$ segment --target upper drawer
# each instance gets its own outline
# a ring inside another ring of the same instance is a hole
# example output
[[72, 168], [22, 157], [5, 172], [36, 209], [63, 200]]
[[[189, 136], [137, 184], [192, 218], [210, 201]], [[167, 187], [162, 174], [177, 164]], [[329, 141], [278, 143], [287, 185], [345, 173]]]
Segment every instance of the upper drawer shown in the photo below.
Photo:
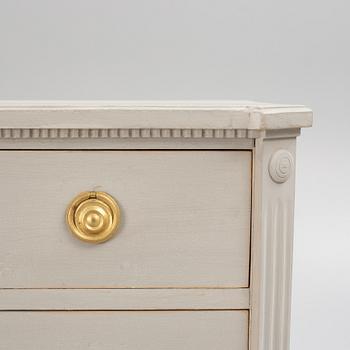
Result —
[[[247, 151], [0, 151], [1, 220], [0, 231], [0, 288], [66, 288], [171, 287], [248, 287], [251, 196], [251, 153]], [[65, 222], [65, 211], [69, 203], [80, 191], [106, 191], [118, 200], [121, 211], [121, 225], [115, 237], [102, 244], [94, 245], [80, 241], [69, 232]]]

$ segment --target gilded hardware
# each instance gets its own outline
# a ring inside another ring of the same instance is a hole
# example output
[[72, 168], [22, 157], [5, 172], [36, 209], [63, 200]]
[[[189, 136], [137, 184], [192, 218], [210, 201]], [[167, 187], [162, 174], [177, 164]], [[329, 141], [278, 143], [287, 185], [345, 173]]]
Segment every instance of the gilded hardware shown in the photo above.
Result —
[[80, 239], [86, 242], [95, 243], [101, 243], [111, 238], [115, 233], [120, 222], [120, 210], [116, 200], [108, 194], [104, 192], [84, 192], [76, 196], [67, 208], [66, 215], [66, 221], [68, 226], [73, 234]]

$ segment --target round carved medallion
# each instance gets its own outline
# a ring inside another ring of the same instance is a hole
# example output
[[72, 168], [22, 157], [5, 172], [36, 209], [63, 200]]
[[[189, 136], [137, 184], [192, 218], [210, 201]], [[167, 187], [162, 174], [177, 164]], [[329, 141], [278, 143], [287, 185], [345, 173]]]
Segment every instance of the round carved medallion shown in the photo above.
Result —
[[285, 150], [277, 150], [272, 156], [270, 160], [269, 167], [269, 172], [272, 179], [274, 181], [277, 183], [282, 183], [286, 182], [289, 178], [293, 170], [294, 164], [293, 156], [289, 151]]

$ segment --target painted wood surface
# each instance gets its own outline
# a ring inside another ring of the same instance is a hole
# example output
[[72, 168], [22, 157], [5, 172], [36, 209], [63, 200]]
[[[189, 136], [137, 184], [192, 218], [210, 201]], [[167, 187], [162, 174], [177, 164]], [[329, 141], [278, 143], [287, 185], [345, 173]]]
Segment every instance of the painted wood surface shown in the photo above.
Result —
[[247, 350], [248, 328], [248, 311], [242, 311], [146, 311], [135, 311], [123, 312], [119, 311], [97, 312], [86, 311], [86, 312], [0, 312], [1, 348], [8, 350], [17, 350], [21, 349], [32, 350], [45, 349], [58, 350], [65, 349], [84, 350], [88, 349], [103, 350], [142, 350], [146, 349], [159, 350], [177, 350], [181, 349], [192, 350], [211, 350], [215, 349], [226, 350]]
[[[60, 149], [70, 150], [74, 149], [81, 150], [130, 150], [135, 149], [139, 150], [143, 149], [147, 150], [154, 149], [158, 149], [162, 150], [169, 149], [177, 150], [190, 149], [196, 149], [211, 150], [215, 149], [246, 150], [251, 150], [254, 146], [254, 138], [247, 138], [246, 132], [242, 138], [176, 138], [156, 138], [152, 137], [148, 138], [77, 138], [66, 137], [60, 138], [32, 138], [0, 137], [0, 150], [22, 150], [26, 149], [35, 150], [62, 150]], [[3, 136], [5, 134], [3, 129]]]
[[[0, 152], [1, 223], [0, 230], [0, 347], [7, 350], [20, 349], [152, 349], [289, 350], [289, 338], [295, 162], [295, 138], [303, 127], [312, 126], [312, 112], [303, 106], [278, 105], [243, 101], [177, 101], [159, 102], [129, 101], [54, 102], [0, 101], [0, 150], [17, 150]], [[123, 214], [123, 224], [118, 235], [111, 241], [99, 246], [91, 246], [72, 237], [65, 227], [64, 212], [67, 204], [78, 192], [90, 189], [108, 191], [120, 201]], [[251, 152], [243, 150], [253, 150], [253, 205], [251, 209]], [[40, 152], [25, 151], [21, 149], [44, 150]], [[60, 151], [71, 149], [86, 151]]]
[[289, 350], [290, 314], [292, 267], [294, 196], [295, 170], [295, 137], [281, 139], [279, 138], [257, 140], [254, 155], [253, 210], [251, 280], [251, 317], [250, 350]]
[[226, 310], [249, 309], [249, 289], [232, 289], [228, 288], [224, 289], [127, 289], [0, 289], [0, 310], [171, 310], [220, 310], [218, 309]]
[[223, 129], [232, 130], [236, 129], [257, 130], [283, 129], [309, 127], [312, 123], [312, 115], [311, 110], [303, 106], [280, 105], [246, 101], [216, 101], [211, 102], [203, 101], [176, 101], [164, 102], [160, 101], [148, 102], [141, 101], [79, 102], [70, 101], [34, 102], [4, 101], [0, 106], [0, 129], [29, 128], [49, 128], [68, 129], [90, 128], [103, 129], [119, 128], [124, 129], [169, 129]]
[[[249, 277], [250, 217], [251, 205], [251, 152], [247, 151], [99, 151], [70, 151], [50, 152], [21, 151], [15, 152], [1, 151], [0, 162], [7, 165], [0, 168], [0, 186], [2, 194], [0, 201], [2, 220], [0, 230], [2, 241], [0, 248], [0, 288], [79, 288], [164, 287], [248, 287]], [[67, 230], [64, 219], [66, 206], [80, 191], [99, 190], [108, 192], [118, 200], [122, 210], [122, 225], [115, 238], [101, 245], [92, 245], [79, 241]]]

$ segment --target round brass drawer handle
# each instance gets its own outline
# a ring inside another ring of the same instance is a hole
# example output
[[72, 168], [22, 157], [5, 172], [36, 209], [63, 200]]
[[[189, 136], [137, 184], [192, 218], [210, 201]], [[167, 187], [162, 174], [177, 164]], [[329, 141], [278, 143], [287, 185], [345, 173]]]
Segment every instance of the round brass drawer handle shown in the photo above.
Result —
[[118, 205], [114, 198], [105, 192], [83, 192], [76, 196], [67, 208], [66, 215], [67, 224], [72, 233], [81, 240], [92, 243], [101, 243], [106, 241], [112, 237], [116, 231], [120, 222], [120, 210]]

